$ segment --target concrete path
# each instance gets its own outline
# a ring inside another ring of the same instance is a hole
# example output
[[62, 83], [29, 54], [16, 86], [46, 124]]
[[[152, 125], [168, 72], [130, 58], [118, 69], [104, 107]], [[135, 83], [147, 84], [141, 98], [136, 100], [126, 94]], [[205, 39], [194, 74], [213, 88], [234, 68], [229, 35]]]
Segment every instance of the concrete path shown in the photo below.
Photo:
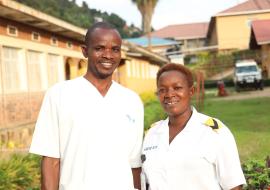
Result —
[[213, 100], [233, 100], [246, 99], [262, 97], [270, 97], [270, 87], [266, 87], [266, 88], [263, 89], [265, 90], [253, 90], [237, 92], [230, 93], [228, 96], [224, 97], [213, 98], [215, 99]]

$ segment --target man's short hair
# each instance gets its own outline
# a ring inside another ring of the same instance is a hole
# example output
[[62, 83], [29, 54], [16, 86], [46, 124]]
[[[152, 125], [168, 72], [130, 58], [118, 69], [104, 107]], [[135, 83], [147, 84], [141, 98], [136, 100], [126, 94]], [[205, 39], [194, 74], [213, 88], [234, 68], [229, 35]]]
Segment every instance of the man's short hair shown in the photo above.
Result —
[[106, 22], [98, 22], [94, 24], [89, 28], [88, 28], [87, 32], [85, 36], [85, 44], [88, 48], [89, 42], [89, 41], [91, 38], [91, 36], [94, 30], [98, 28], [104, 29], [115, 30], [117, 31], [117, 29], [112, 25]]
[[183, 74], [185, 76], [188, 83], [188, 86], [191, 87], [193, 86], [193, 78], [192, 73], [189, 68], [185, 67], [184, 65], [171, 63], [168, 63], [166, 64], [160, 68], [157, 74], [156, 80], [156, 84], [158, 84], [158, 81], [160, 77], [162, 74], [163, 73], [169, 71], [176, 71]]

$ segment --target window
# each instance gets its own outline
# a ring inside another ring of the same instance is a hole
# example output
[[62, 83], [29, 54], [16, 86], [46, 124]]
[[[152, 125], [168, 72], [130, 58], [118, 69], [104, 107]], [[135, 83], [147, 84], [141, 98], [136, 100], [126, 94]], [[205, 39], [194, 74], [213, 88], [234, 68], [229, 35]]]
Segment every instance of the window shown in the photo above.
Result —
[[146, 78], [145, 75], [145, 63], [141, 63], [140, 65], [141, 69], [141, 75], [142, 79]]
[[137, 64], [133, 61], [131, 62], [132, 68], [131, 69], [132, 75], [130, 76], [135, 77], [136, 77], [136, 65], [134, 64]]
[[126, 61], [126, 72], [128, 77], [131, 77], [131, 62], [130, 61]]
[[41, 91], [46, 89], [47, 88], [46, 69], [43, 56], [41, 52], [32, 51], [28, 51], [27, 55], [28, 65], [28, 75], [29, 83], [28, 81], [30, 91]]
[[73, 47], [73, 46], [72, 42], [67, 42], [66, 46], [67, 44], [67, 48], [72, 49]]
[[139, 78], [140, 78], [140, 66], [139, 62], [135, 62], [136, 66], [136, 77]]
[[11, 36], [18, 36], [18, 31], [16, 27], [14, 26], [8, 25], [7, 28], [7, 34]]
[[59, 55], [52, 54], [48, 54], [48, 68], [49, 84], [50, 86], [58, 82], [63, 78], [62, 75], [64, 75], [63, 67], [61, 70], [61, 66], [60, 57]]
[[152, 78], [156, 78], [156, 74], [157, 74], [159, 68], [157, 67], [159, 66], [150, 65], [149, 74], [151, 79]]
[[58, 45], [58, 41], [56, 37], [52, 37], [51, 40], [51, 45], [57, 46]]
[[22, 50], [15, 48], [7, 47], [3, 47], [3, 62], [2, 60], [3, 66], [3, 86], [4, 90], [8, 93], [18, 92], [27, 90], [27, 83], [26, 66], [24, 61], [22, 60], [25, 60], [23, 54]]
[[36, 32], [32, 32], [32, 40], [36, 41], [40, 41], [40, 34]]
[[145, 66], [145, 78], [148, 79], [149, 77], [149, 64], [147, 63], [143, 66]]

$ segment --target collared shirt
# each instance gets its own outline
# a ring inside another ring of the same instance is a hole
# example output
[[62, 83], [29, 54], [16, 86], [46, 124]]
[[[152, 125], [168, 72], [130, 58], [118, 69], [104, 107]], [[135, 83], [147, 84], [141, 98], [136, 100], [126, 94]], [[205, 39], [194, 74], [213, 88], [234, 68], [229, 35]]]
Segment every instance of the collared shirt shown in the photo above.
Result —
[[192, 115], [185, 127], [173, 140], [169, 145], [169, 132], [168, 119], [157, 122], [148, 132], [144, 140], [142, 155], [145, 155], [145, 160], [143, 164], [143, 171], [150, 186], [150, 190], [217, 190], [224, 189], [226, 190], [245, 183], [245, 179], [241, 167], [235, 141], [229, 129], [218, 120], [219, 125], [223, 125], [220, 129], [214, 130], [205, 124], [210, 117], [202, 114], [193, 109]]

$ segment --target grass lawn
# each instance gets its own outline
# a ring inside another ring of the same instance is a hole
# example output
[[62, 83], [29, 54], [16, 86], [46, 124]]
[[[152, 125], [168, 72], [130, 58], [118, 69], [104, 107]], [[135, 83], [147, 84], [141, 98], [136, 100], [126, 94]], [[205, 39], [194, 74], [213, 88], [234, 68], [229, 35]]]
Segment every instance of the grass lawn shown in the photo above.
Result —
[[264, 159], [268, 155], [270, 155], [270, 97], [268, 98], [260, 98], [241, 100], [221, 100], [215, 101], [210, 99], [206, 99], [204, 106], [204, 110], [202, 112], [217, 118], [224, 122], [230, 129], [234, 135], [237, 143], [241, 159], [242, 162], [251, 159]]

